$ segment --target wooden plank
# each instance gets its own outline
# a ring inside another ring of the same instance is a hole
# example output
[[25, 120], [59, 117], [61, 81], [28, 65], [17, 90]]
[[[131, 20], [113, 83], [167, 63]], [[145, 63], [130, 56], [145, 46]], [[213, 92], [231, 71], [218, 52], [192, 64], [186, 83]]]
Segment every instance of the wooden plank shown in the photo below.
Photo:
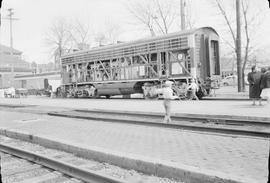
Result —
[[152, 66], [150, 66], [148, 61], [141, 55], [138, 56], [144, 61], [144, 63], [148, 65], [150, 69], [154, 72], [157, 77], [158, 75], [158, 74], [154, 69]]
[[[103, 61], [99, 61], [106, 74], [109, 80], [110, 76], [110, 75], [107, 71], [107, 70], [102, 62]], [[112, 78], [111, 77], [111, 79], [112, 79]]]

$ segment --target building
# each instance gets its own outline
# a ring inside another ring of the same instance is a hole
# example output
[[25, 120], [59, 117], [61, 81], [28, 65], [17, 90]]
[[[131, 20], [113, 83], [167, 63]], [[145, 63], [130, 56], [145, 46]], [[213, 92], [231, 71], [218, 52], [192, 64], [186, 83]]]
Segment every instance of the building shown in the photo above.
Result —
[[[225, 76], [237, 75], [237, 68], [236, 59], [232, 57], [233, 58], [225, 57], [221, 57], [221, 70], [222, 78], [227, 77]], [[252, 65], [255, 65], [254, 63], [248, 62], [246, 65], [244, 73], [245, 73], [245, 77], [251, 70]], [[256, 65], [259, 67], [263, 67], [264, 65], [260, 64], [262, 63], [257, 63]]]
[[37, 66], [36, 70], [37, 72], [35, 73], [41, 73], [48, 72], [59, 71], [59, 68], [57, 71], [55, 64], [52, 62], [48, 62], [50, 63], [42, 64], [37, 64]]
[[17, 75], [29, 74], [33, 72], [32, 71], [30, 63], [27, 62], [22, 59], [22, 52], [18, 50], [14, 49], [11, 49], [11, 48], [0, 44], [0, 88], [3, 88], [14, 87], [14, 77]]
[[44, 89], [48, 89], [48, 88], [50, 84], [51, 86], [50, 81], [59, 81], [60, 84], [61, 80], [61, 76], [60, 71], [51, 71], [53, 72], [39, 73], [35, 74], [19, 75], [15, 76], [14, 80], [15, 80], [14, 84], [15, 88], [24, 88], [29, 90], [33, 89], [38, 90]]

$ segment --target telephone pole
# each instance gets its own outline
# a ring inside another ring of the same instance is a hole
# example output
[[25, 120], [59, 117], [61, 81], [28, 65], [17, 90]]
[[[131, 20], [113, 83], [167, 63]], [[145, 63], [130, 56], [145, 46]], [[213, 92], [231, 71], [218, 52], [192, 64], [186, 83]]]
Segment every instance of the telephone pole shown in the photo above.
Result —
[[13, 10], [14, 10], [13, 8], [9, 8], [8, 10], [9, 14], [8, 13], [7, 18], [2, 18], [8, 20], [9, 20], [10, 26], [10, 41], [11, 55], [13, 55], [13, 35], [12, 24], [13, 20], [20, 20], [17, 18], [13, 18], [14, 13]]
[[10, 44], [11, 52], [11, 56], [13, 56], [13, 35], [12, 26], [12, 22], [14, 19], [12, 16], [14, 15], [13, 8], [9, 8], [8, 10], [9, 12], [8, 16], [7, 14], [10, 24]]
[[[11, 55], [11, 59], [15, 59], [13, 57], [14, 53], [13, 42], [13, 33], [12, 24], [13, 20], [18, 20], [17, 18], [13, 18], [14, 12], [13, 13], [13, 8], [9, 8], [8, 10], [9, 14], [8, 13], [7, 18], [2, 18], [5, 19], [9, 20], [10, 26], [10, 43]], [[11, 67], [13, 73], [14, 68], [13, 64], [10, 65], [12, 65]]]
[[185, 30], [186, 29], [185, 22], [185, 0], [180, 0], [180, 8], [181, 22], [181, 30]]
[[236, 27], [237, 31], [236, 38], [236, 47], [237, 63], [237, 68], [238, 84], [238, 92], [242, 92], [243, 91], [242, 78], [242, 69], [241, 52], [241, 25], [240, 8], [240, 0], [236, 0]]

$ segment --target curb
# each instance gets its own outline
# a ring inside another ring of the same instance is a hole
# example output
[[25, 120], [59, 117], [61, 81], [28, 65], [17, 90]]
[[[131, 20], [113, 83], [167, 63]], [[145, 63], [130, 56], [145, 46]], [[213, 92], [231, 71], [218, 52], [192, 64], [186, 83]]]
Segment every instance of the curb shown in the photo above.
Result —
[[[265, 122], [269, 122], [269, 126], [270, 124], [270, 118], [268, 117], [263, 117], [247, 116], [227, 115], [221, 115], [205, 114], [201, 114], [181, 113], [173, 113], [172, 111], [171, 118], [183, 117], [190, 118], [204, 118], [207, 120], [214, 120], [218, 119], [223, 120], [234, 120], [249, 121], [256, 122], [256, 121], [264, 123]], [[75, 109], [75, 111], [84, 112], [89, 112], [93, 111], [94, 112], [98, 112], [103, 113], [101, 112], [114, 113], [126, 114], [139, 115], [137, 114], [144, 115], [160, 117], [164, 118], [164, 114], [163, 113], [153, 112], [149, 112], [133, 111], [129, 111], [113, 110], [93, 109], [90, 110], [86, 109]]]
[[87, 146], [83, 147], [79, 144], [72, 143], [58, 139], [51, 139], [48, 137], [42, 136], [38, 136], [22, 131], [13, 131], [6, 129], [0, 129], [0, 134], [8, 137], [22, 140], [41, 145], [46, 147], [68, 152], [84, 158], [92, 159], [97, 161], [110, 163], [119, 166], [129, 169], [134, 169], [134, 170], [143, 172], [147, 174], [152, 174], [157, 176], [170, 178], [182, 181], [186, 183], [199, 183], [203, 182], [212, 183], [248, 183], [252, 182], [255, 183], [258, 181], [230, 175], [221, 172], [210, 170], [203, 170], [198, 167], [194, 167], [185, 165], [181, 165], [176, 163], [153, 159], [135, 155], [113, 151], [106, 149], [95, 147]]
[[[206, 100], [221, 101], [253, 101], [247, 97], [248, 98], [244, 97], [204, 97], [200, 100]], [[264, 99], [261, 101], [265, 101]]]

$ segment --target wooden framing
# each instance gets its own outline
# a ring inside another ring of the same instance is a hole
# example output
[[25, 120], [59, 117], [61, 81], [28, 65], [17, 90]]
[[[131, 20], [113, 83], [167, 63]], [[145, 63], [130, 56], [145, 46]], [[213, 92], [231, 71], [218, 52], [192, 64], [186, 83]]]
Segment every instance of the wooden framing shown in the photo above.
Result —
[[[174, 77], [177, 78], [189, 78], [193, 77], [189, 67], [194, 67], [191, 69], [196, 69], [197, 63], [199, 60], [195, 62], [195, 57], [190, 55], [190, 50], [194, 50], [193, 44], [189, 43], [190, 39], [195, 33], [199, 32], [204, 35], [204, 31], [212, 31], [218, 36], [214, 29], [210, 28], [200, 28], [173, 34], [146, 39], [132, 42], [106, 46], [85, 51], [80, 51], [65, 55], [61, 59], [63, 67], [67, 67], [67, 72], [75, 73], [75, 80], [79, 83], [113, 82], [120, 81], [154, 80], [158, 80], [165, 77], [170, 78]], [[185, 72], [173, 74], [172, 64], [177, 62], [184, 71]], [[184, 59], [179, 60], [177, 54], [185, 54]], [[152, 60], [153, 54], [156, 54], [156, 59]], [[85, 69], [79, 68], [80, 63]], [[71, 81], [68, 79], [63, 79], [63, 81]], [[85, 78], [91, 78], [90, 81]], [[71, 83], [62, 83], [68, 85]], [[78, 77], [81, 75], [85, 77]], [[92, 69], [87, 69], [89, 67]]]

